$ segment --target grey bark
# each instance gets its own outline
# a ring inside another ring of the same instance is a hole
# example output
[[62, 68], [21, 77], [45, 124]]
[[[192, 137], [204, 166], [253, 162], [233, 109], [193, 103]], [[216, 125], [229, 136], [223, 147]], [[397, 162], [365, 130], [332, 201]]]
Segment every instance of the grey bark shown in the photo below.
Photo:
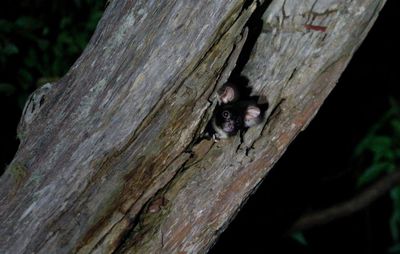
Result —
[[236, 0], [214, 1], [131, 1], [113, 0], [105, 12], [88, 46], [69, 72], [57, 83], [44, 86], [33, 94], [27, 102], [18, 130], [21, 141], [17, 154], [0, 181], [0, 253], [205, 253], [298, 133], [306, 127], [336, 83], [340, 75], [371, 27], [385, 1], [381, 0], [354, 0], [272, 1], [262, 17], [263, 29], [241, 74], [247, 78], [255, 93], [262, 96], [270, 105], [263, 123], [245, 133], [242, 140], [236, 137], [216, 143], [206, 140], [196, 143], [210, 117], [215, 104], [215, 90], [226, 81], [234, 67], [246, 39], [247, 31], [245, 24], [257, 9], [268, 3]]

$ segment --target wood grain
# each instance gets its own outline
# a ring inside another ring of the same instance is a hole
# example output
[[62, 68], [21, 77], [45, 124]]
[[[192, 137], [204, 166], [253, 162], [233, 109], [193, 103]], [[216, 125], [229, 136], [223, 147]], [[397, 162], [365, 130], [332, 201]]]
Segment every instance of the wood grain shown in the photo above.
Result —
[[[34, 93], [28, 101], [18, 129], [21, 144], [13, 161], [0, 181], [0, 253], [205, 253], [213, 243], [298, 133], [307, 126], [335, 84], [355, 51], [365, 37], [384, 4], [385, 0], [360, 0], [350, 1], [328, 0], [298, 2], [293, 0], [265, 2], [232, 0], [220, 1], [131, 1], [113, 0], [106, 10], [88, 46], [65, 77], [56, 83], [46, 85]], [[265, 98], [270, 105], [263, 124], [250, 129], [241, 140], [239, 136], [216, 143], [199, 138], [212, 113], [215, 103], [214, 91], [228, 78], [233, 69], [247, 38], [246, 22], [265, 5], [269, 4], [260, 21], [263, 25], [248, 60], [240, 74], [247, 78], [254, 93]]]

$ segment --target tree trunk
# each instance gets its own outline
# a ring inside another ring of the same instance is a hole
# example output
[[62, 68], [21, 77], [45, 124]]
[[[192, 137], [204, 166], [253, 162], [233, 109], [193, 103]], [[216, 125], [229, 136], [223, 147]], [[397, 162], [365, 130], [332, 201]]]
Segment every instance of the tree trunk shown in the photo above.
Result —
[[[18, 130], [21, 141], [17, 154], [0, 181], [0, 253], [203, 253], [207, 251], [294, 138], [312, 119], [374, 22], [386, 0], [354, 0], [276, 1], [269, 2], [236, 0], [214, 1], [131, 1], [113, 0], [105, 12], [88, 46], [64, 78], [54, 84], [47, 84], [32, 94], [26, 105]], [[215, 92], [232, 74], [246, 77], [254, 92], [270, 104], [263, 123], [248, 130], [242, 137], [238, 136], [216, 143], [200, 138], [216, 104]]]

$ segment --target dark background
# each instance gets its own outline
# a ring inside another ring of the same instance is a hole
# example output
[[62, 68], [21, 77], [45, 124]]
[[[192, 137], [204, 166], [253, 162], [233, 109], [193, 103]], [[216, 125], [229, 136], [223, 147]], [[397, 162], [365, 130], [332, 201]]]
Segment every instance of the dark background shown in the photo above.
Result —
[[[392, 126], [399, 121], [399, 109], [400, 95], [397, 91], [398, 80], [395, 74], [398, 70], [398, 20], [396, 16], [399, 10], [395, 0], [389, 0], [372, 29], [315, 118], [304, 132], [300, 134], [258, 189], [220, 238], [210, 253], [400, 253], [399, 239], [396, 235], [396, 214], [400, 214], [400, 196], [393, 190], [364, 209], [350, 216], [302, 232], [303, 242], [287, 235], [287, 231], [300, 215], [307, 211], [326, 208], [348, 199], [397, 167], [400, 160], [400, 151], [387, 156], [400, 148], [400, 130]], [[2, 122], [0, 164], [3, 170], [10, 162], [18, 146], [16, 128], [26, 97], [35, 89], [48, 81], [56, 80], [65, 73], [82, 51], [95, 27], [105, 5], [104, 1], [86, 0], [60, 1], [36, 0], [32, 1], [5, 1], [0, 11], [0, 64], [1, 68], [0, 89], [0, 106], [3, 118]], [[387, 166], [366, 175], [367, 171], [380, 163]]]
[[[366, 39], [356, 53], [333, 91], [329, 96], [314, 119], [306, 130], [298, 136], [264, 181], [256, 193], [249, 200], [233, 222], [222, 235], [211, 253], [376, 253], [400, 253], [388, 251], [393, 244], [389, 223], [393, 210], [393, 203], [387, 195], [376, 201], [369, 207], [346, 218], [336, 220], [326, 226], [320, 226], [304, 232], [305, 239], [308, 244], [304, 246], [290, 237], [284, 237], [285, 233], [302, 212], [312, 209], [322, 209], [352, 197], [358, 190], [355, 184], [359, 176], [369, 163], [370, 155], [366, 154], [361, 158], [356, 158], [354, 151], [377, 123], [382, 122], [382, 116], [391, 108], [390, 99], [398, 102], [400, 98], [397, 89], [399, 82], [397, 76], [399, 66], [395, 59], [400, 43], [399, 38], [394, 32], [398, 23], [395, 1], [388, 1]], [[387, 132], [387, 135], [398, 143], [398, 138]]]

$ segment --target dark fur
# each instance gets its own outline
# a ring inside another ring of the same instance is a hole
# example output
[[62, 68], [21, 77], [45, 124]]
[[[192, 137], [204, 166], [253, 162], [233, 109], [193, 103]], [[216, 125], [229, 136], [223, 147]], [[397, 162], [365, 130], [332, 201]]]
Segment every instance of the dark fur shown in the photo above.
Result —
[[239, 89], [232, 83], [226, 83], [217, 93], [219, 105], [215, 109], [211, 122], [211, 130], [209, 130], [211, 136], [215, 139], [224, 139], [236, 135], [240, 131], [260, 123], [262, 118], [260, 108], [255, 101], [249, 100], [241, 100], [241, 97], [239, 93]]

